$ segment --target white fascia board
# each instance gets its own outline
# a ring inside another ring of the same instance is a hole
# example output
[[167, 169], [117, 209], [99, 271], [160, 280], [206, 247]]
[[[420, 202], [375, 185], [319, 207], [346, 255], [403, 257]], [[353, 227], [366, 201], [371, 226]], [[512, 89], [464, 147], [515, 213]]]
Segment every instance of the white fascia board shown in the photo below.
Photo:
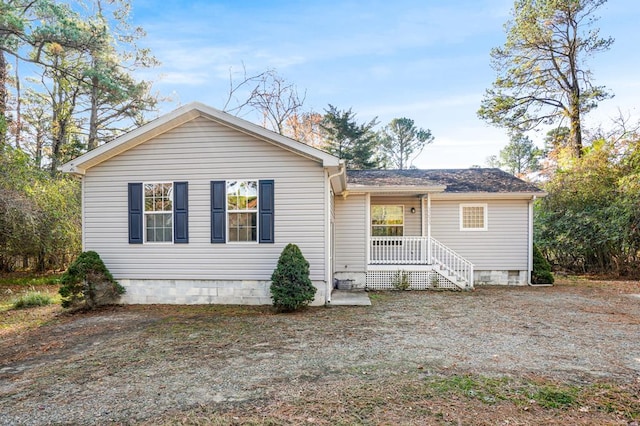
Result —
[[521, 199], [528, 200], [546, 196], [547, 192], [508, 192], [504, 193], [492, 192], [467, 192], [465, 193], [437, 193], [432, 195], [432, 200], [472, 200], [495, 199]]
[[348, 191], [352, 193], [366, 193], [379, 194], [386, 193], [391, 194], [404, 193], [415, 194], [438, 193], [442, 193], [447, 187], [443, 185], [425, 186], [406, 186], [400, 185], [378, 186], [352, 185], [347, 185]]

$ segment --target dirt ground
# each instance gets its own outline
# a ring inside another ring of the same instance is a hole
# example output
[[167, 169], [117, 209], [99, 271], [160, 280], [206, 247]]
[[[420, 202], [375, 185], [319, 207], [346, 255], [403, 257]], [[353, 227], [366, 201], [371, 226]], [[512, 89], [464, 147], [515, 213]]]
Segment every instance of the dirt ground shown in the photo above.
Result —
[[399, 292], [371, 293], [372, 307], [311, 308], [296, 314], [274, 314], [269, 307], [209, 306], [117, 306], [71, 316], [46, 307], [32, 315], [49, 315], [48, 323], [28, 330], [16, 329], [0, 334], [0, 425], [97, 424], [489, 424], [519, 425], [538, 424], [610, 424], [637, 425], [640, 417], [640, 282], [565, 280], [553, 287], [523, 288], [482, 287], [470, 292]]

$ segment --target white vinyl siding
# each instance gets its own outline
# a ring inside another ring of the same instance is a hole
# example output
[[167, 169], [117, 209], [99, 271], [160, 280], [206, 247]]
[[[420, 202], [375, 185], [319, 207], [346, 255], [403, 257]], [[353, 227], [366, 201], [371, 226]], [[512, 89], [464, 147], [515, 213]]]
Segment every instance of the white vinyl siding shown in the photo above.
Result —
[[336, 272], [362, 272], [366, 271], [366, 263], [367, 229], [369, 225], [367, 222], [367, 209], [366, 196], [362, 195], [350, 195], [346, 198], [339, 196], [335, 198], [335, 213], [336, 217], [335, 228], [335, 258], [334, 263]]
[[460, 201], [432, 200], [432, 220], [431, 224], [432, 236], [473, 263], [476, 270], [527, 270], [528, 248], [528, 200], [486, 200], [486, 205], [488, 216], [488, 229], [484, 232], [468, 232], [468, 230], [460, 230]]
[[[325, 198], [324, 171], [321, 164], [208, 119], [199, 117], [90, 169], [84, 179], [84, 231], [85, 250], [96, 250], [116, 278], [142, 279], [253, 280], [269, 280], [282, 250], [289, 243], [297, 243], [310, 264], [311, 280], [325, 280]], [[275, 190], [275, 244], [211, 244], [210, 182], [218, 180], [254, 180], [273, 179]], [[189, 244], [179, 245], [149, 244], [137, 245], [128, 243], [127, 204], [127, 183], [132, 182], [169, 182], [186, 180], [189, 184]]]

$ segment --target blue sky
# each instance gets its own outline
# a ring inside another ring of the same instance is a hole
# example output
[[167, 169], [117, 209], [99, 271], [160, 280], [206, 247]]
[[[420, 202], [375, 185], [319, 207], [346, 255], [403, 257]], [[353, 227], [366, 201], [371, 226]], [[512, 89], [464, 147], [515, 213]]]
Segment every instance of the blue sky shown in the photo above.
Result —
[[[273, 68], [302, 92], [306, 91], [305, 109], [321, 112], [331, 103], [341, 109], [352, 108], [360, 122], [377, 117], [382, 125], [397, 117], [411, 117], [419, 127], [431, 129], [435, 140], [413, 164], [422, 168], [468, 167], [485, 164], [486, 157], [499, 152], [509, 140], [504, 130], [487, 125], [475, 116], [483, 94], [496, 77], [489, 63], [489, 49], [502, 45], [505, 38], [503, 26], [514, 3], [510, 0], [284, 1], [220, 1], [133, 0], [133, 23], [141, 26], [149, 33], [144, 43], [163, 64], [143, 77], [156, 80], [155, 88], [163, 95], [171, 95], [175, 101], [162, 106], [163, 113], [188, 102], [199, 101], [218, 108], [222, 108], [228, 92], [229, 71], [241, 73], [243, 63], [249, 75]], [[639, 31], [640, 3], [636, 0], [612, 0], [599, 10], [601, 34], [617, 39], [611, 50], [588, 59], [597, 83], [606, 85], [616, 96], [587, 116], [586, 127], [608, 126], [619, 111], [635, 120], [639, 119], [640, 79]], [[544, 133], [531, 133], [532, 139], [540, 144]]]

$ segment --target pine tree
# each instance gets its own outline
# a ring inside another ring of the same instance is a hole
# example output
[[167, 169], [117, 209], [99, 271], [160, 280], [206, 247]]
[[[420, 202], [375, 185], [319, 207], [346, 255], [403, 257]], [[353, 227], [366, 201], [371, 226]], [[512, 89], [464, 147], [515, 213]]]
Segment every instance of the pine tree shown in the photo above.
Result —
[[298, 246], [290, 243], [284, 249], [279, 258], [277, 266], [272, 275], [271, 293], [274, 307], [279, 311], [284, 312], [291, 312], [306, 306], [313, 301], [317, 289], [313, 285], [309, 276], [309, 263], [304, 257]]
[[344, 160], [348, 169], [369, 169], [377, 167], [377, 161], [373, 158], [375, 153], [378, 141], [377, 135], [372, 129], [377, 123], [375, 118], [368, 123], [358, 124], [355, 119], [356, 114], [351, 109], [343, 111], [339, 110], [333, 105], [329, 105], [329, 109], [327, 109], [320, 126], [326, 141], [325, 150], [334, 155]]

